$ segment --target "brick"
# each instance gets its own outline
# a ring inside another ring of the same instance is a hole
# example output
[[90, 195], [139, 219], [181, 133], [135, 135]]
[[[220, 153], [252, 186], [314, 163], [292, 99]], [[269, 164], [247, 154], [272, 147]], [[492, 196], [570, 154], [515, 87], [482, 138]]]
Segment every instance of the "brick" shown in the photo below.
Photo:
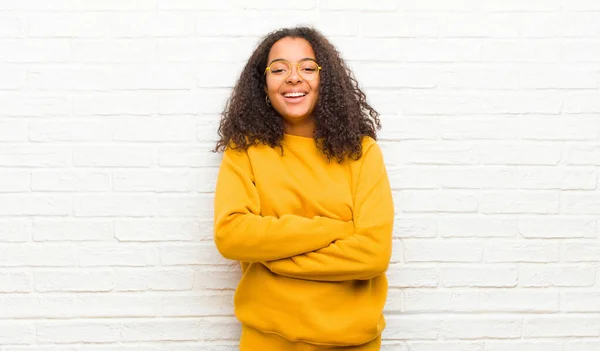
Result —
[[321, 0], [319, 3], [319, 8], [323, 10], [355, 10], [378, 11], [393, 11], [397, 9], [397, 5], [395, 1], [386, 0], [373, 3], [363, 2], [348, 2], [341, 0]]
[[600, 165], [600, 145], [592, 143], [593, 144], [585, 143], [578, 143], [576, 144], [571, 144], [566, 146], [565, 155], [565, 164], [570, 165]]
[[[575, 114], [590, 113], [595, 113], [600, 112], [600, 103], [597, 98], [597, 93], [585, 92], [580, 92], [576, 93], [569, 93], [564, 95], [562, 109], [563, 113], [571, 113]], [[600, 46], [599, 44], [598, 55], [600, 55]]]
[[587, 291], [583, 292], [565, 291], [561, 297], [561, 311], [570, 312], [582, 312], [580, 313], [599, 312], [600, 310], [600, 293]]
[[158, 254], [156, 248], [149, 246], [139, 246], [124, 244], [113, 245], [101, 244], [81, 246], [77, 248], [77, 256], [80, 267], [106, 267], [115, 266], [138, 267], [152, 266], [158, 264]]
[[403, 316], [399, 315], [389, 316], [387, 320], [387, 327], [384, 331], [384, 338], [391, 340], [417, 339], [426, 340], [436, 340], [440, 334], [441, 321], [437, 318], [425, 315], [407, 315]]
[[71, 49], [68, 40], [64, 39], [27, 39], [29, 40], [9, 41], [4, 41], [0, 42], [0, 62], [15, 63], [59, 63], [70, 62], [72, 58]]
[[35, 95], [9, 94], [2, 94], [0, 91], [0, 117], [36, 117], [59, 116], [64, 116], [70, 113], [70, 106], [66, 97], [59, 97]]
[[98, 192], [110, 190], [110, 174], [105, 171], [80, 171], [59, 170], [55, 171], [33, 171], [31, 175], [31, 190], [38, 192], [52, 191], [69, 192]]
[[596, 238], [598, 233], [596, 223], [596, 219], [592, 218], [580, 218], [543, 216], [545, 218], [520, 216], [518, 220], [519, 226], [519, 231], [521, 235], [527, 238]]
[[519, 338], [521, 334], [522, 319], [518, 317], [504, 316], [492, 316], [470, 316], [446, 317], [442, 319], [440, 327], [440, 335], [445, 338], [471, 339], [488, 338], [497, 338], [504, 339]]
[[213, 243], [204, 243], [200, 244], [194, 245], [189, 244], [181, 245], [162, 245], [160, 249], [161, 264], [165, 266], [184, 265], [205, 265], [209, 266], [237, 264], [222, 257]]
[[437, 118], [433, 117], [409, 118], [401, 118], [395, 115], [382, 115], [380, 118], [383, 125], [389, 126], [378, 135], [378, 140], [387, 140], [391, 141], [406, 140], [435, 140], [439, 138], [440, 133], [440, 127]]
[[596, 273], [592, 267], [585, 265], [566, 265], [544, 264], [540, 265], [522, 264], [518, 267], [519, 273], [519, 286], [528, 287], [588, 287], [594, 285]]
[[428, 63], [451, 62], [480, 62], [482, 59], [482, 41], [469, 38], [460, 38], [428, 39], [424, 36], [417, 39], [409, 39], [405, 41], [404, 49], [406, 62], [424, 62]]
[[[550, 88], [563, 89], [595, 89], [598, 85], [596, 78], [598, 71], [594, 69], [584, 68], [573, 68], [569, 66], [565, 67], [561, 65], [556, 66], [543, 67], [529, 67], [519, 70], [520, 83], [519, 87], [526, 89], [546, 89]], [[539, 130], [542, 131], [549, 127], [553, 127], [553, 124], [539, 124], [535, 130], [524, 129], [532, 134]], [[565, 122], [571, 122], [576, 123], [580, 120], [573, 120], [564, 118]], [[518, 119], [529, 123], [531, 118]], [[533, 116], [533, 118], [548, 118], [548, 116], [538, 117]]]
[[64, 216], [72, 214], [72, 206], [71, 201], [68, 197], [57, 195], [49, 195], [45, 196], [39, 195], [24, 195], [11, 194], [0, 197], [0, 216]]
[[449, 166], [444, 166], [439, 168], [439, 177], [442, 188], [451, 189], [506, 189], [517, 188], [517, 173], [513, 168], [498, 166], [488, 166], [484, 167], [478, 166], [463, 166], [459, 167]]
[[570, 314], [572, 315], [560, 316], [560, 317], [552, 315], [542, 316], [528, 316], [524, 318], [523, 325], [523, 337], [527, 338], [540, 337], [593, 337], [597, 337], [600, 333], [600, 320], [594, 316], [586, 315]]
[[73, 212], [76, 217], [118, 217], [122, 216], [135, 217], [143, 217], [157, 215], [157, 198], [149, 195], [117, 195], [99, 194], [97, 195], [81, 195], [74, 198], [73, 203]]
[[18, 219], [0, 219], [0, 243], [8, 242], [13, 243], [25, 242], [29, 241], [32, 235], [32, 221], [29, 219]]
[[195, 188], [195, 179], [189, 171], [164, 171], [133, 170], [129, 171], [117, 171], [113, 172], [113, 190], [120, 192], [189, 192]]
[[207, 168], [202, 168], [198, 170], [197, 175], [198, 188], [198, 192], [205, 193], [211, 193], [215, 191], [216, 187], [216, 181], [218, 177], [219, 168], [215, 167], [205, 167]]
[[43, 245], [17, 244], [19, 245], [2, 246], [3, 255], [0, 256], [0, 267], [73, 267], [77, 265], [75, 253], [75, 247], [71, 245]]
[[148, 269], [144, 268], [120, 268], [116, 270], [116, 276], [114, 284], [114, 291], [184, 291], [193, 289], [194, 279], [194, 273], [190, 268], [171, 268], [167, 269], [163, 268], [159, 269], [155, 268]]
[[[436, 142], [409, 141], [404, 143], [397, 151], [396, 156], [402, 159], [404, 163], [412, 164], [447, 165], [455, 165], [459, 164], [463, 165], [476, 164], [479, 159], [478, 150], [476, 146], [468, 143], [459, 143], [450, 141]], [[395, 165], [394, 157], [385, 158], [391, 165]]]
[[[289, 26], [289, 15], [294, 12], [269, 11], [251, 11], [232, 14], [225, 12], [202, 12], [195, 16], [195, 22], [196, 34], [202, 37], [248, 37], [256, 42], [257, 38], [277, 29]], [[303, 20], [307, 22], [313, 18], [307, 18], [311, 13], [306, 12]], [[239, 23], [244, 23], [244, 26], [240, 26]]]
[[[16, 65], [2, 65], [0, 68], [0, 74], [3, 78], [0, 82], [0, 90], [18, 90], [24, 87], [26, 83], [27, 77], [27, 71], [22, 66]], [[2, 19], [0, 19], [1, 24]]]
[[19, 144], [14, 146], [6, 146], [0, 145], [0, 166], [19, 167], [63, 167], [71, 165], [72, 161], [72, 157], [70, 148], [63, 146], [52, 145], [50, 146], [40, 146]]
[[403, 293], [402, 290], [398, 290], [393, 288], [388, 290], [388, 294], [386, 298], [386, 302], [384, 306], [384, 315], [392, 314], [397, 313], [404, 311]]
[[432, 238], [436, 236], [438, 231], [437, 219], [431, 215], [424, 215], [426, 216], [417, 215], [413, 216], [404, 214], [397, 214], [394, 219], [394, 237], [405, 238]]
[[465, 191], [448, 190], [440, 191], [417, 190], [411, 191], [408, 190], [401, 193], [401, 203], [404, 212], [476, 212], [478, 205], [478, 200], [476, 195]]
[[404, 289], [404, 311], [411, 312], [455, 312], [476, 311], [480, 311], [480, 293], [476, 291], [455, 290], [423, 289]]
[[510, 114], [521, 114], [525, 113], [534, 114], [541, 114], [558, 115], [563, 110], [562, 101], [562, 93], [559, 97], [555, 92], [543, 91], [522, 91], [518, 92], [510, 91], [503, 92], [497, 91], [481, 93], [480, 99], [481, 107], [481, 111], [486, 114], [499, 114], [503, 115]]
[[83, 167], [150, 167], [156, 164], [156, 148], [152, 146], [144, 146], [130, 145], [125, 147], [113, 145], [95, 146], [89, 146], [77, 146], [73, 147], [73, 161], [76, 166]]
[[389, 180], [393, 190], [412, 189], [437, 189], [440, 185], [440, 179], [438, 167], [418, 166], [408, 166], [406, 167], [392, 167], [387, 169]]
[[158, 6], [159, 10], [165, 10], [169, 11], [174, 10], [182, 11], [180, 10], [199, 11], [216, 11], [233, 10], [237, 3], [235, 0], [226, 0], [215, 2], [200, 2], [193, 0], [158, 0]]
[[516, 350], [539, 351], [563, 351], [563, 341], [559, 340], [551, 341], [541, 341], [533, 339], [528, 340], [487, 340], [485, 343], [486, 351], [511, 351]]
[[58, 271], [39, 270], [33, 272], [33, 284], [35, 291], [40, 292], [105, 292], [109, 291], [113, 288], [114, 272], [107, 270], [103, 270], [93, 271], [89, 270], [83, 271]]
[[198, 293], [188, 296], [175, 295], [171, 296], [165, 296], [161, 298], [161, 304], [160, 315], [167, 317], [196, 317], [208, 315], [213, 316], [232, 316], [234, 312], [233, 309], [234, 301], [234, 292], [230, 290], [221, 291], [216, 290]]
[[[251, 41], [232, 37], [203, 37], [199, 38], [161, 38], [157, 39], [157, 46], [158, 54], [157, 58], [159, 62], [209, 62], [208, 66], [202, 68], [207, 69], [212, 62], [243, 62], [245, 58], [249, 57], [254, 49], [255, 43]], [[215, 93], [210, 90], [205, 93]], [[212, 50], [205, 50], [208, 46]]]
[[393, 265], [393, 264], [388, 267], [387, 276], [388, 274], [388, 283], [390, 287], [399, 288], [409, 288], [430, 287], [434, 287], [438, 286], [439, 278], [440, 275], [438, 269], [430, 267], [422, 267], [412, 266], [405, 264], [399, 264]]
[[399, 100], [399, 111], [404, 115], [464, 115], [482, 113], [481, 100], [481, 96], [473, 93], [467, 93], [459, 94], [448, 92], [439, 92], [431, 91], [424, 93], [401, 93]]
[[192, 15], [180, 12], [173, 13], [161, 11], [157, 13], [147, 12], [122, 12], [112, 13], [109, 20], [111, 31], [111, 36], [122, 38], [164, 37], [176, 37], [193, 36], [195, 32], [194, 21]]
[[225, 266], [221, 267], [217, 266], [210, 266], [206, 267], [200, 267], [195, 271], [194, 290], [200, 289], [205, 290], [213, 290], [235, 289], [241, 277], [241, 273], [237, 266], [234, 270], [234, 268]]
[[71, 242], [98, 241], [114, 241], [114, 226], [112, 222], [108, 220], [62, 218], [58, 219], [42, 218], [36, 218], [33, 223], [32, 232], [34, 241], [67, 241]]
[[64, 320], [66, 321], [57, 320], [55, 321], [39, 321], [35, 323], [37, 337], [36, 339], [38, 343], [86, 343], [109, 342], [116, 342], [120, 340], [120, 331], [119, 324], [114, 322], [96, 321], [84, 321], [80, 320], [76, 321]]
[[375, 13], [368, 13], [361, 16], [360, 31], [361, 36], [372, 37], [423, 38], [432, 37], [436, 37], [439, 31], [435, 16], [429, 15], [407, 15], [390, 12], [385, 14]]
[[24, 31], [24, 24], [22, 20], [17, 15], [9, 16], [3, 14], [0, 17], [0, 38], [20, 38]]
[[479, 117], [477, 118], [449, 118], [438, 121], [441, 138], [447, 140], [488, 140], [492, 139], [513, 140], [518, 138], [517, 120], [506, 118], [499, 119], [493, 117], [484, 119]]
[[5, 193], [31, 192], [30, 181], [30, 177], [29, 172], [20, 170], [4, 170], [0, 169], [0, 192]]
[[559, 258], [559, 247], [557, 242], [549, 242], [542, 240], [508, 240], [506, 241], [490, 241], [486, 243], [483, 256], [485, 262], [493, 263], [494, 262], [556, 262]]
[[19, 321], [12, 321], [8, 322], [4, 321], [0, 321], [0, 344], [5, 345], [15, 344], [19, 345], [27, 344], [31, 344], [35, 343], [36, 337], [36, 330], [33, 322], [27, 321], [23, 322]]
[[76, 11], [147, 11], [152, 11], [156, 9], [157, 5], [157, 0], [107, 0], [100, 2], [81, 0], [75, 0], [73, 7]]
[[[142, 218], [138, 219], [129, 218], [125, 219], [119, 219], [115, 220], [115, 236], [118, 240], [123, 242], [128, 241], [140, 242], [155, 241], [195, 241], [199, 240], [199, 230], [200, 224], [198, 220], [184, 219], [146, 219]], [[212, 231], [211, 233], [211, 241], [212, 239]]]
[[184, 117], [179, 117], [175, 118], [169, 117], [153, 117], [151, 118], [142, 117], [138, 118], [123, 118], [113, 122], [113, 139], [119, 141], [132, 141], [136, 142], [141, 141], [156, 142], [190, 142], [196, 139], [195, 127], [196, 123], [192, 118]]
[[31, 292], [31, 279], [29, 275], [25, 272], [3, 271], [0, 270], [0, 292], [4, 293], [27, 292]]
[[537, 289], [520, 290], [508, 289], [487, 289], [481, 292], [480, 298], [481, 304], [481, 310], [486, 311], [494, 311], [503, 313], [507, 312], [522, 313], [559, 312], [559, 294], [556, 292]]
[[481, 241], [453, 239], [455, 240], [411, 239], [406, 239], [403, 241], [405, 248], [405, 256], [406, 262], [480, 262], [483, 255], [483, 246]]
[[[565, 340], [565, 351], [593, 351], [597, 350], [600, 345], [600, 340]], [[562, 349], [557, 349], [557, 351], [562, 351]]]
[[31, 90], [38, 90], [49, 91], [62, 90], [89, 91], [87, 90], [99, 91], [108, 90], [110, 87], [109, 74], [108, 70], [96, 68], [75, 68], [67, 67], [63, 68], [47, 67], [36, 67], [29, 70], [27, 77], [27, 87]]
[[589, 240], [587, 241], [580, 241], [566, 242], [562, 245], [561, 252], [561, 259], [566, 262], [595, 262], [600, 261], [600, 244], [595, 240]]
[[593, 193], [565, 193], [567, 192], [561, 194], [560, 203], [560, 213], [563, 214], [592, 215], [596, 215], [600, 209], [600, 196], [596, 195]]
[[213, 218], [214, 214], [213, 212], [214, 194], [203, 194], [199, 196], [186, 196], [182, 195], [165, 195], [157, 198], [158, 204], [158, 215], [162, 217], [195, 217], [203, 219]]
[[352, 11], [337, 11], [333, 12], [317, 12], [313, 23], [326, 37], [335, 36], [356, 36], [359, 32], [360, 22], [365, 19], [359, 17], [357, 13]]
[[353, 71], [360, 80], [362, 86], [366, 88], [432, 88], [436, 86], [436, 76], [429, 67], [420, 67], [416, 65], [408, 65], [393, 63], [376, 63], [368, 62], [354, 65]]
[[444, 217], [438, 219], [440, 236], [446, 238], [461, 237], [465, 238], [472, 237], [483, 237], [490, 238], [494, 237], [503, 238], [515, 238], [518, 234], [517, 218], [508, 217], [501, 217], [477, 216], [462, 215], [458, 216]]
[[445, 287], [515, 287], [517, 284], [517, 270], [515, 267], [495, 266], [454, 266], [450, 267], [441, 267], [440, 274], [441, 285]]
[[145, 62], [154, 60], [157, 54], [155, 42], [151, 40], [129, 39], [103, 40], [105, 39], [91, 40], [78, 39], [71, 42], [74, 61], [80, 63], [130, 63]]
[[521, 26], [521, 22], [517, 16], [504, 13], [491, 13], [472, 12], [468, 13], [445, 13], [445, 19], [439, 23], [439, 30], [440, 36], [445, 37], [470, 38], [476, 37], [487, 38], [514, 38], [520, 36], [519, 29]]
[[419, 351], [444, 351], [448, 350], [461, 351], [484, 351], [484, 343], [481, 341], [476, 342], [464, 341], [457, 341], [444, 340], [440, 341], [432, 341], [428, 342], [414, 341], [409, 342], [410, 350]]
[[600, 56], [600, 41], [596, 38], [592, 39], [583, 39], [565, 40], [562, 45], [564, 50], [563, 61], [567, 63], [588, 62], [594, 62], [596, 63], [600, 61], [599, 54]]
[[119, 93], [99, 93], [92, 95], [78, 95], [73, 98], [73, 103], [74, 115], [83, 116], [103, 115], [107, 116], [116, 115], [139, 115], [147, 116], [157, 112], [157, 106], [156, 97], [153, 93], [143, 92], [123, 92]]
[[489, 191], [482, 194], [479, 201], [480, 205], [479, 209], [482, 213], [489, 214], [557, 214], [559, 210], [559, 197], [557, 193], [547, 192], [521, 191]]
[[73, 0], [25, 0], [21, 1], [17, 0], [12, 1], [10, 0], [5, 0], [0, 4], [0, 8], [8, 10], [18, 10], [30, 12], [46, 11], [55, 12], [68, 11], [72, 9]]
[[554, 41], [546, 41], [534, 39], [520, 39], [516, 40], [506, 39], [492, 39], [481, 43], [481, 60], [484, 62], [517, 62], [556, 63], [561, 62], [562, 55], [561, 50], [562, 46], [560, 42]]
[[28, 33], [29, 37], [55, 37], [78, 38], [97, 38], [106, 36], [110, 31], [111, 18], [110, 14], [104, 13], [99, 13], [53, 14], [42, 13], [29, 15], [29, 28]]
[[112, 129], [110, 125], [105, 122], [93, 121], [59, 121], [45, 122], [33, 122], [29, 124], [29, 140], [39, 142], [103, 142], [110, 141], [112, 137]]
[[[196, 115], [202, 113], [218, 114], [222, 112], [229, 95], [224, 91], [211, 89], [205, 90], [204, 89], [199, 92], [188, 93], [174, 92], [161, 92], [158, 96], [158, 112], [162, 115], [174, 115], [185, 114]], [[221, 118], [217, 117], [217, 121]]]
[[595, 189], [598, 175], [596, 169], [586, 168], [574, 168], [544, 167], [533, 167], [529, 168], [521, 167], [515, 173], [515, 177], [519, 188], [524, 189], [548, 189], [571, 190], [590, 190]]

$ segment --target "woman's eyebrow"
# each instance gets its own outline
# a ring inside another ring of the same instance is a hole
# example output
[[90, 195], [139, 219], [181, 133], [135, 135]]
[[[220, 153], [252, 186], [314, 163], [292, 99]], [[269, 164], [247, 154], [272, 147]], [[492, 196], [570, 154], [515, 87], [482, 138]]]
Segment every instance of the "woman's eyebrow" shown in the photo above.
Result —
[[[282, 58], [275, 58], [277, 59], [273, 59], [268, 65], [272, 64], [274, 62], [283, 61], [287, 61], [286, 59]], [[306, 57], [299, 60], [297, 61], [300, 62], [307, 60], [311, 60], [316, 61], [316, 59], [311, 57]]]

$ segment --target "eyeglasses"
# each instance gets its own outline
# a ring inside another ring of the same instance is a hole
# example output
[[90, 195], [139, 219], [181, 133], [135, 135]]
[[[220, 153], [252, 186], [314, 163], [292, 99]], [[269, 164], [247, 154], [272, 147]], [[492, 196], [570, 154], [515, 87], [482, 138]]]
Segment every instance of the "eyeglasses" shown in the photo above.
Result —
[[273, 78], [279, 80], [283, 80], [288, 78], [292, 71], [292, 65], [296, 65], [297, 73], [298, 71], [299, 76], [305, 80], [314, 80], [318, 76], [320, 71], [322, 67], [318, 65], [316, 61], [312, 59], [304, 59], [299, 62], [295, 63], [291, 63], [285, 60], [277, 60], [272, 62], [265, 70], [265, 75], [269, 71], [269, 76]]

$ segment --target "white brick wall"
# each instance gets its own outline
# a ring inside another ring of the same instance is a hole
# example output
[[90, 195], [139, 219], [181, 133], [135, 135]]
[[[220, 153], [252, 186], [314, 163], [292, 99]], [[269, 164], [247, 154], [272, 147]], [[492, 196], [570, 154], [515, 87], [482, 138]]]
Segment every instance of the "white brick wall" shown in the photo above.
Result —
[[371, 1], [310, 0], [296, 1], [266, 0], [0, 0], [0, 351], [42, 350], [47, 351], [234, 351], [240, 328], [233, 316], [232, 297], [240, 269], [219, 256], [212, 242], [212, 201], [219, 156], [208, 152], [215, 140], [219, 114], [240, 69], [260, 36], [278, 27], [312, 23], [339, 47], [384, 121], [380, 143], [385, 153], [397, 210], [384, 347], [386, 351], [596, 351], [600, 349], [600, 265], [598, 167], [600, 163], [600, 0], [393, 0]]

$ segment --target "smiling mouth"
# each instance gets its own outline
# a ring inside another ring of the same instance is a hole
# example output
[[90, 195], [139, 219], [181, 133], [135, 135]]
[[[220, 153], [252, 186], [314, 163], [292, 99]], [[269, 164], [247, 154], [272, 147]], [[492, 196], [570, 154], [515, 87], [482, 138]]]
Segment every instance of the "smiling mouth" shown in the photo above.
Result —
[[298, 98], [303, 97], [307, 95], [307, 93], [301, 92], [293, 92], [289, 93], [286, 93], [282, 95], [286, 98]]

